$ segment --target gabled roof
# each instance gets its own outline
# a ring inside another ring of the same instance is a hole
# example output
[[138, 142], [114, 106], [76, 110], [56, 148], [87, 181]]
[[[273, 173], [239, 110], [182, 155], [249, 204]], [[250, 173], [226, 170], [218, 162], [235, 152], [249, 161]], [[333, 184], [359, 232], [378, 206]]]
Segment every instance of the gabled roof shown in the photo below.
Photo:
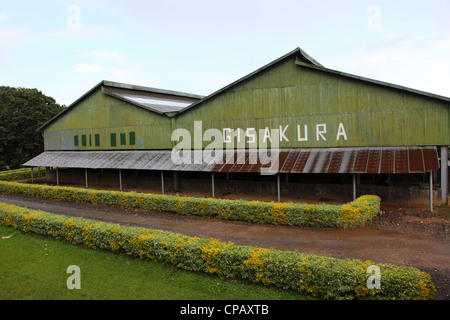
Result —
[[443, 96], [435, 94], [406, 87], [390, 83], [372, 79], [351, 74], [326, 68], [322, 66], [321, 67], [314, 65], [304, 63], [300, 61], [296, 61], [295, 64], [301, 66], [314, 69], [344, 77], [356, 79], [358, 80], [375, 84], [400, 90], [417, 94], [432, 98], [450, 102], [450, 98]]
[[104, 80], [82, 96], [60, 113], [39, 128], [39, 132], [63, 114], [71, 109], [91, 93], [101, 87], [104, 94], [125, 101], [134, 105], [156, 113], [172, 117], [189, 110], [222, 93], [228, 89], [249, 79], [267, 69], [288, 58], [295, 57], [295, 64], [301, 67], [305, 67], [340, 76], [408, 92], [443, 101], [450, 102], [450, 98], [410, 88], [346, 73], [326, 68], [310, 56], [300, 48], [296, 49], [262, 67], [238, 80], [207, 96], [203, 96], [180, 92], [133, 85], [114, 82]]
[[274, 65], [292, 56], [296, 56], [295, 63], [296, 65], [310, 68], [344, 77], [356, 79], [365, 82], [376, 84], [381, 86], [388, 87], [420, 95], [431, 98], [450, 102], [450, 98], [414, 89], [381, 81], [371, 79], [355, 75], [326, 68], [311, 57], [300, 48], [296, 48], [296, 49], [255, 71], [223, 88], [207, 96], [201, 100], [188, 106], [180, 111], [178, 112], [181, 113], [191, 109], [214, 97], [228, 89], [247, 80]]
[[115, 82], [103, 80], [98, 84], [70, 105], [57, 115], [51, 119], [39, 128], [38, 131], [41, 131], [56, 120], [62, 115], [75, 107], [79, 103], [94, 91], [101, 89], [104, 94], [127, 102], [144, 109], [160, 114], [171, 116], [171, 113], [179, 111], [193, 103], [202, 99], [203, 96], [193, 94], [174, 91], [134, 85]]
[[203, 96], [153, 88], [138, 86], [107, 81], [103, 81], [103, 92], [108, 95], [128, 102], [157, 113], [163, 114], [171, 112], [177, 112], [195, 102], [203, 98]]
[[296, 47], [296, 49], [277, 59], [262, 67], [242, 78], [213, 93], [205, 97], [201, 100], [188, 106], [180, 111], [181, 113], [190, 109], [213, 97], [234, 86], [245, 81], [254, 76], [265, 70], [286, 59], [290, 57], [295, 56], [297, 61], [309, 65], [320, 68], [324, 67], [318, 62], [301, 49]]

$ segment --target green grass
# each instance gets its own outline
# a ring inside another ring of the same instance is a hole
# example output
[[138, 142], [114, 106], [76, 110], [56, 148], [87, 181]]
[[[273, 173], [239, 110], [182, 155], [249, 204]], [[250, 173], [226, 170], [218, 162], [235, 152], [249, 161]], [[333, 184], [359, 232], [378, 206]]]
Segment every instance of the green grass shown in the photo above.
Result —
[[[151, 300], [296, 300], [309, 298], [292, 291], [286, 291], [252, 284], [239, 280], [226, 280], [211, 276], [184, 271], [154, 262], [133, 259], [127, 256], [75, 246], [61, 240], [23, 233], [10, 227], [0, 226], [0, 300], [138, 300], [142, 299]], [[69, 265], [77, 265], [81, 272], [81, 289], [68, 290], [66, 282], [71, 275], [66, 272]]]

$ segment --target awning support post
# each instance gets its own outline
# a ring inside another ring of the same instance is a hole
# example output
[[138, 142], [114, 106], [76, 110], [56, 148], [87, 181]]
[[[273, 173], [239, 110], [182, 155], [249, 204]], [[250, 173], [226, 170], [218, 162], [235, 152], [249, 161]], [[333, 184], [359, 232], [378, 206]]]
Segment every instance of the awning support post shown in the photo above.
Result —
[[59, 186], [59, 171], [57, 167], [56, 169], [56, 176], [57, 186]]
[[119, 170], [119, 183], [120, 191], [124, 190], [123, 189], [122, 182], [122, 173], [120, 168]]
[[356, 175], [354, 172], [353, 177], [353, 201], [356, 200], [356, 187], [357, 183], [356, 179]]
[[442, 146], [441, 149], [441, 192], [442, 204], [444, 205], [448, 205], [448, 179], [449, 181], [448, 174], [448, 156], [449, 150], [448, 146]]
[[87, 168], [85, 168], [85, 180], [86, 188], [88, 188], [88, 175]]
[[34, 172], [34, 167], [31, 167], [31, 182], [33, 185], [34, 181], [34, 176], [33, 178]]
[[178, 176], [176, 171], [174, 171], [173, 174], [173, 188], [175, 192], [178, 192]]
[[161, 178], [162, 190], [162, 194], [164, 194], [164, 175], [162, 170], [161, 173]]
[[280, 173], [277, 173], [277, 194], [278, 202], [281, 202], [281, 192], [280, 183], [281, 185], [280, 180]]
[[211, 175], [212, 181], [211, 179], [212, 183], [212, 197], [215, 198], [215, 185], [214, 172], [212, 172]]
[[429, 198], [430, 212], [433, 212], [433, 173], [431, 170], [429, 173]]

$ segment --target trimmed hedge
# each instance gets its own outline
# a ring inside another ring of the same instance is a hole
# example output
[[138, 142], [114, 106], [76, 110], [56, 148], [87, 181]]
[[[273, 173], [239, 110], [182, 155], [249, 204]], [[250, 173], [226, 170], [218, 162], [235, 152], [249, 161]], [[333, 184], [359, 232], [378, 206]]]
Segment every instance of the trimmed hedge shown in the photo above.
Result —
[[429, 275], [415, 268], [383, 264], [376, 264], [380, 269], [381, 289], [367, 289], [367, 279], [372, 275], [366, 271], [375, 262], [332, 258], [294, 252], [235, 245], [208, 238], [190, 237], [170, 232], [133, 227], [127, 227], [79, 218], [71, 218], [0, 203], [0, 223], [27, 232], [64, 239], [74, 244], [122, 253], [171, 265], [187, 270], [212, 274], [227, 278], [241, 278], [253, 282], [306, 293], [321, 299], [433, 299], [435, 289]]
[[[29, 179], [31, 178], [31, 168], [22, 168], [18, 169], [10, 170], [0, 172], [0, 181], [15, 181]], [[39, 175], [39, 171], [35, 170], [34, 172], [34, 176], [36, 179]], [[45, 176], [45, 168], [41, 168], [40, 170], [43, 175]]]
[[168, 195], [86, 189], [82, 188], [51, 186], [0, 181], [0, 192], [15, 194], [20, 194], [39, 197], [108, 205], [115, 205], [127, 208], [138, 208], [160, 212], [167, 212], [185, 215], [205, 216], [222, 219], [243, 221], [248, 222], [266, 224], [327, 228], [357, 227], [368, 221], [372, 220], [378, 213], [380, 209], [380, 197], [371, 195], [363, 196], [352, 202], [342, 205], [287, 203], [238, 200], [188, 197], [184, 197]]

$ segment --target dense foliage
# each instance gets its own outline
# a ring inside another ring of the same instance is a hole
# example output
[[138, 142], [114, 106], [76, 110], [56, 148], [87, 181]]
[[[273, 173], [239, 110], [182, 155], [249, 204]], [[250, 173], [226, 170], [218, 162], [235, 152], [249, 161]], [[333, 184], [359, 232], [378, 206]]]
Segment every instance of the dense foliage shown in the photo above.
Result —
[[291, 203], [268, 202], [190, 197], [130, 192], [125, 192], [56, 186], [51, 186], [0, 181], [0, 192], [33, 196], [50, 199], [56, 199], [106, 205], [115, 205], [127, 208], [138, 208], [153, 211], [174, 213], [184, 215], [191, 215], [238, 221], [267, 224], [314, 227], [323, 228], [323, 227], [334, 228], [358, 227], [371, 220], [377, 215], [380, 209], [380, 197], [368, 195], [359, 198], [352, 202], [342, 205]]
[[[239, 278], [266, 285], [276, 286], [280, 288], [299, 291], [323, 299], [433, 299], [435, 289], [430, 276], [416, 268], [382, 264], [354, 259], [339, 259], [295, 252], [236, 245], [209, 238], [190, 237], [175, 233], [136, 227], [128, 227], [80, 218], [71, 218], [0, 203], [0, 223], [24, 231], [64, 239], [72, 243], [92, 248], [118, 252], [175, 266], [182, 269], [213, 274], [226, 278]], [[369, 286], [371, 274], [368, 270], [375, 265], [380, 271], [380, 286], [374, 289]]]
[[17, 169], [2, 171], [0, 171], [0, 181], [12, 181], [27, 180], [31, 178], [32, 178], [32, 169], [34, 174], [34, 178], [38, 177], [40, 173], [41, 176], [45, 176], [46, 172], [45, 168], [39, 168], [41, 169], [33, 168], [35, 169], [27, 168], [20, 168], [22, 169]]
[[16, 88], [1, 86], [0, 89], [0, 169], [17, 169], [24, 163], [42, 152], [44, 147], [44, 142], [41, 133], [35, 131], [42, 125], [64, 109], [64, 107], [56, 103], [55, 99], [44, 94], [36, 89]]

